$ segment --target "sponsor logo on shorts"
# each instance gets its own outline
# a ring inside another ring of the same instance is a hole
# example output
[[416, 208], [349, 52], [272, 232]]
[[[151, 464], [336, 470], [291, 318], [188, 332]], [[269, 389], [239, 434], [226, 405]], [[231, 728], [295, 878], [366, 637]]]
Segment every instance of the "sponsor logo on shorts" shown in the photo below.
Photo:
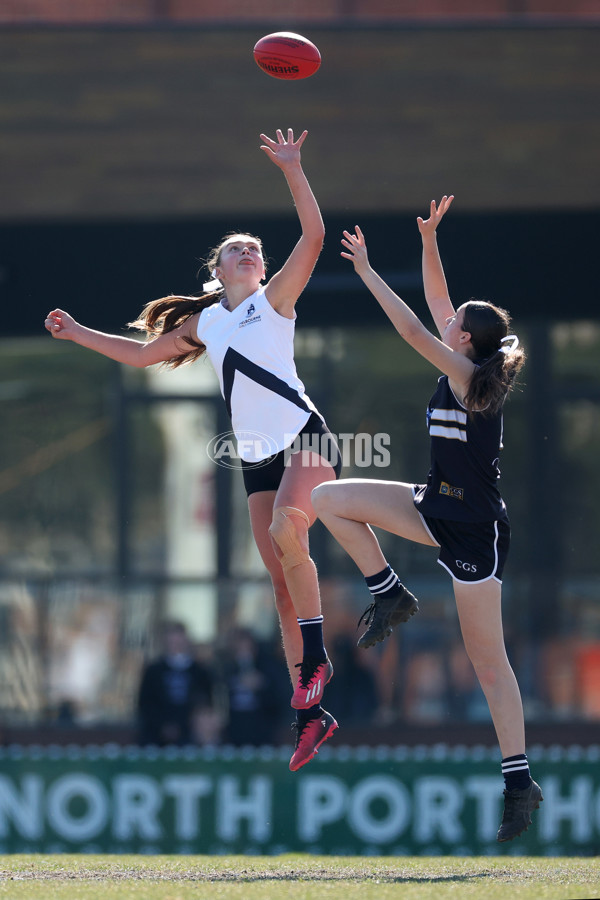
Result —
[[477, 573], [477, 565], [472, 563], [466, 562], [459, 560], [455, 560], [455, 563], [458, 568], [466, 572], [469, 572], [474, 574]]

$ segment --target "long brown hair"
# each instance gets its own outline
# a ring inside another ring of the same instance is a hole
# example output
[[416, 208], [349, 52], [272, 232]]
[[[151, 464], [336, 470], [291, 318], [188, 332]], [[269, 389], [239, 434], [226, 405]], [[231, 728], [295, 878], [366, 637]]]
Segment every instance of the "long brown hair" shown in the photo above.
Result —
[[506, 310], [487, 302], [471, 299], [465, 305], [463, 330], [470, 333], [473, 350], [472, 359], [479, 364], [471, 379], [464, 401], [469, 413], [480, 412], [487, 415], [494, 415], [500, 410], [509, 392], [514, 385], [516, 377], [524, 364], [526, 357], [524, 350], [516, 345], [513, 349], [501, 342], [508, 336], [511, 319], [509, 314]]
[[[220, 287], [213, 291], [206, 292], [198, 296], [172, 295], [151, 301], [145, 305], [139, 317], [132, 322], [128, 323], [129, 327], [145, 332], [147, 340], [152, 340], [181, 326], [186, 320], [222, 299], [224, 295], [224, 288]], [[191, 337], [184, 337], [183, 341], [190, 346], [190, 350], [165, 361], [163, 365], [174, 369], [183, 364], [195, 361], [203, 355], [206, 350], [205, 343]], [[204, 264], [213, 278], [213, 270], [219, 265], [223, 246], [237, 236], [251, 237], [262, 248], [262, 242], [247, 232], [232, 231], [223, 237], [217, 246], [211, 250]]]
[[[216, 293], [210, 292], [197, 297], [180, 295], [172, 295], [152, 301], [145, 305], [139, 317], [132, 322], [128, 323], [129, 327], [145, 332], [147, 340], [152, 340], [175, 329], [183, 324], [187, 319], [214, 304], [218, 298], [222, 296], [222, 292]], [[174, 369], [185, 363], [192, 362], [202, 356], [206, 349], [205, 343], [187, 336], [182, 340], [190, 346], [190, 351], [166, 360], [163, 365]]]

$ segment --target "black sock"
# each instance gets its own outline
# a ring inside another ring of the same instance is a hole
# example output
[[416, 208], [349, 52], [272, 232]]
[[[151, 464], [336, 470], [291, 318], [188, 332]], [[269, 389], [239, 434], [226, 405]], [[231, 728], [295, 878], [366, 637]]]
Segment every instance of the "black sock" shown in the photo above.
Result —
[[501, 763], [502, 772], [504, 779], [506, 790], [510, 790], [517, 789], [521, 790], [527, 788], [531, 781], [530, 771], [526, 754], [519, 754], [511, 757], [504, 758]]
[[303, 653], [304, 657], [312, 657], [318, 660], [326, 661], [327, 656], [323, 639], [323, 616], [321, 615], [308, 619], [297, 619], [301, 630], [303, 642]]
[[389, 564], [384, 569], [375, 575], [365, 576], [365, 581], [374, 599], [383, 598], [381, 599], [390, 598], [396, 596], [401, 592], [403, 587], [398, 577]]
[[296, 710], [296, 720], [300, 725], [319, 717], [323, 713], [323, 709], [319, 703], [307, 709]]

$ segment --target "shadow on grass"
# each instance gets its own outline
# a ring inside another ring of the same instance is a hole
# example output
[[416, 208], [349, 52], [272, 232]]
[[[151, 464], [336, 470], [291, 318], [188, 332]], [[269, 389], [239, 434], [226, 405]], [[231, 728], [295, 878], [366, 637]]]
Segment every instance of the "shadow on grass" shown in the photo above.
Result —
[[461, 874], [437, 875], [395, 874], [391, 872], [371, 872], [346, 870], [341, 872], [321, 871], [260, 872], [234, 871], [205, 873], [193, 872], [180, 872], [166, 873], [162, 871], [90, 871], [72, 872], [38, 871], [15, 873], [0, 873], [0, 883], [5, 881], [46, 882], [125, 882], [213, 883], [318, 882], [331, 882], [358, 881], [397, 884], [465, 883], [479, 879], [490, 879], [494, 881], [508, 879], [513, 880], [519, 873], [504, 871], [490, 871]]

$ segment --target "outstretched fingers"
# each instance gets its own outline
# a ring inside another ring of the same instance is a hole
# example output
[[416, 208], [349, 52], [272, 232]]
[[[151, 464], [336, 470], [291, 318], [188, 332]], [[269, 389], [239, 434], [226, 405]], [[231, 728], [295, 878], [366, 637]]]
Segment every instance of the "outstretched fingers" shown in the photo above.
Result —
[[287, 133], [287, 139], [280, 128], [276, 130], [276, 141], [265, 134], [261, 133], [260, 137], [264, 144], [260, 149], [267, 149], [276, 152], [279, 147], [286, 146], [290, 146], [299, 150], [303, 144], [308, 134], [308, 130], [304, 130], [296, 141], [294, 139], [294, 133], [292, 128], [288, 128]]
[[347, 230], [343, 230], [343, 236], [342, 243], [348, 246], [352, 245], [361, 246], [365, 246], [365, 241], [364, 236], [359, 226], [357, 224], [354, 229], [355, 233], [353, 234]]
[[288, 128], [287, 135], [287, 140], [285, 139], [281, 130], [277, 128], [277, 137], [280, 144], [287, 144], [299, 149], [300, 149], [308, 133], [307, 129], [303, 131], [297, 141], [294, 140], [294, 133], [292, 128]]
[[343, 237], [340, 242], [349, 252], [341, 251], [341, 256], [351, 260], [356, 263], [360, 260], [366, 259], [366, 244], [364, 236], [360, 227], [356, 224], [354, 234], [346, 230], [343, 231]]
[[435, 200], [430, 201], [429, 218], [425, 219], [419, 215], [417, 218], [417, 224], [420, 232], [424, 235], [428, 233], [434, 232], [445, 214], [450, 207], [455, 195], [444, 195], [438, 204]]
[[277, 146], [278, 146], [277, 142], [265, 134], [261, 133], [259, 138], [264, 142], [260, 149], [262, 149], [274, 151]]
[[440, 218], [445, 214], [450, 207], [454, 199], [454, 195], [444, 195], [441, 200], [438, 208], [437, 213]]
[[350, 259], [354, 258], [353, 252], [358, 245], [358, 240], [357, 236], [352, 234], [345, 229], [343, 232], [343, 237], [341, 240], [341, 244], [348, 249], [352, 253], [341, 252], [341, 256]]
[[431, 218], [438, 224], [450, 207], [454, 198], [454, 195], [444, 195], [438, 204], [433, 200], [431, 203]]
[[[304, 130], [301, 134], [297, 141], [295, 142], [295, 146], [300, 149], [304, 142], [308, 134], [308, 130]], [[289, 129], [288, 134], [289, 135], [288, 140], [293, 143], [293, 133], [292, 129]]]

